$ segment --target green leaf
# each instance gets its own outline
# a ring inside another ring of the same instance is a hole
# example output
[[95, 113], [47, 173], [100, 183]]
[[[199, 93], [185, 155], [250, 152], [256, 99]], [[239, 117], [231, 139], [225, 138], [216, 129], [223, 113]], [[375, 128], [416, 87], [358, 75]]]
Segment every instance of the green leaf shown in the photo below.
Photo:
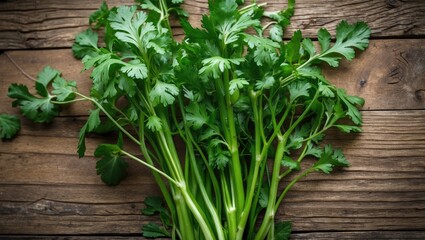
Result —
[[282, 41], [283, 37], [283, 30], [281, 26], [277, 25], [273, 25], [271, 28], [269, 34], [270, 32], [270, 37], [273, 41], [280, 42]]
[[80, 158], [84, 157], [86, 149], [85, 141], [85, 137], [87, 129], [87, 123], [80, 129], [79, 134], [79, 139], [77, 147], [77, 151], [79, 158]]
[[245, 34], [242, 34], [244, 38], [244, 40], [248, 45], [249, 48], [262, 47], [263, 47], [268, 50], [275, 51], [275, 50], [280, 48], [280, 45], [277, 43], [269, 39], [260, 37], [255, 35], [252, 35], [244, 33]]
[[228, 164], [230, 161], [231, 154], [227, 151], [221, 151], [216, 154], [213, 162], [213, 167], [214, 167], [219, 170], [223, 170]]
[[137, 6], [120, 6], [115, 11], [111, 11], [108, 18], [110, 22], [110, 26], [116, 31], [115, 35], [120, 41], [131, 44], [139, 49], [155, 48], [155, 45], [152, 41], [158, 34], [156, 27], [154, 26], [152, 22], [147, 21], [148, 16], [145, 12], [141, 11], [136, 12], [137, 10]]
[[174, 4], [180, 4], [184, 2], [184, 0], [172, 0], [170, 1]]
[[287, 156], [283, 156], [285, 157], [283, 158], [281, 164], [282, 162], [282, 165], [292, 170], [294, 169], [296, 170], [300, 170], [301, 166], [300, 168], [300, 163], [297, 161], [295, 161], [291, 158]]
[[303, 38], [302, 45], [304, 49], [309, 55], [311, 57], [315, 56], [316, 54], [316, 49], [311, 39], [307, 38], [305, 38], [304, 40]]
[[136, 93], [137, 86], [133, 79], [132, 78], [127, 76], [128, 75], [121, 75], [118, 80], [118, 88], [124, 92], [130, 97], [133, 97]]
[[323, 150], [321, 148], [313, 146], [313, 144], [309, 144], [307, 147], [307, 149], [305, 155], [308, 156], [313, 156], [317, 158], [321, 158], [320, 157], [322, 154]]
[[270, 12], [264, 12], [264, 16], [268, 17], [278, 22], [279, 25], [284, 29], [288, 26], [290, 25], [290, 20], [293, 15], [294, 15], [295, 9], [295, 0], [288, 0], [287, 7], [287, 8], [280, 11]]
[[274, 77], [272, 76], [266, 76], [263, 80], [259, 81], [256, 82], [255, 87], [258, 90], [263, 90], [272, 88], [275, 83], [276, 82]]
[[339, 66], [339, 62], [341, 59], [341, 57], [337, 56], [331, 56], [327, 57], [320, 57], [319, 59], [329, 64], [329, 66], [333, 67], [337, 67]]
[[93, 67], [97, 66], [106, 61], [112, 58], [112, 54], [110, 53], [105, 53], [94, 56], [88, 56], [90, 55], [85, 56], [82, 60], [82, 62], [84, 65], [84, 66], [83, 70], [87, 70]]
[[163, 211], [167, 211], [166, 210], [163, 206], [163, 202], [161, 198], [155, 196], [145, 197], [144, 203], [146, 207], [142, 209], [142, 214], [148, 216], [152, 216]]
[[319, 67], [311, 66], [307, 66], [309, 67], [304, 67], [300, 69], [297, 70], [298, 74], [301, 76], [309, 78], [318, 79], [322, 81], [326, 81], [325, 77], [323, 76], [322, 71]]
[[116, 77], [116, 72], [111, 70], [117, 70], [116, 66], [125, 65], [126, 63], [116, 58], [118, 56], [115, 56], [110, 53], [105, 53], [94, 57], [86, 56], [82, 61], [84, 65], [84, 71], [94, 66], [94, 68], [90, 76], [93, 80], [93, 85], [92, 89], [96, 90], [102, 96], [108, 87], [113, 88], [108, 90], [110, 96], [115, 96], [115, 86], [114, 81], [110, 80]]
[[37, 77], [36, 83], [35, 86], [36, 89], [38, 94], [43, 97], [48, 97], [48, 86], [56, 77], [60, 75], [60, 73], [58, 70], [54, 69], [49, 66], [47, 66], [41, 71], [40, 71]]
[[290, 84], [288, 88], [289, 88], [290, 97], [290, 101], [293, 102], [298, 98], [302, 96], [308, 97], [310, 95], [309, 93], [309, 89], [313, 87], [312, 86], [310, 83], [301, 81], [297, 81], [295, 82]]
[[120, 6], [115, 11], [111, 11], [109, 15], [108, 19], [112, 28], [117, 31], [115, 35], [120, 40], [124, 42], [130, 43], [137, 47], [139, 46], [139, 29], [143, 23], [147, 20], [147, 16], [144, 12], [140, 12], [134, 22], [133, 17], [136, 12], [137, 8], [136, 6]]
[[318, 90], [322, 95], [326, 97], [333, 98], [335, 97], [335, 94], [334, 93], [328, 85], [324, 84], [321, 82], [319, 82], [319, 86]]
[[209, 15], [217, 22], [228, 21], [234, 17], [237, 13], [237, 8], [238, 6], [235, 0], [217, 0], [215, 1], [209, 1], [208, 3], [209, 9], [211, 14]]
[[86, 55], [90, 55], [92, 56], [96, 54], [98, 50], [98, 34], [94, 32], [90, 29], [87, 29], [87, 30], [78, 34], [73, 45], [72, 44], [72, 49], [73, 53], [76, 58], [81, 59], [85, 57]]
[[101, 157], [101, 159], [97, 161], [96, 166], [97, 174], [100, 175], [103, 182], [110, 186], [118, 185], [122, 179], [124, 179], [127, 175], [128, 163], [122, 159], [120, 154], [122, 149], [117, 145], [113, 144], [102, 144], [97, 147], [94, 153], [94, 157]]
[[336, 127], [340, 130], [345, 133], [356, 132], [361, 132], [362, 130], [361, 128], [357, 126], [345, 125], [333, 125]]
[[[252, 26], [256, 26], [260, 25], [260, 21], [257, 19], [252, 18], [251, 14], [249, 13], [248, 13], [241, 15], [236, 21], [233, 17], [232, 20], [223, 21], [222, 20], [218, 26], [218, 30], [220, 34], [220, 38], [224, 41], [224, 44], [228, 45], [237, 41], [238, 41], [241, 36], [241, 33], [246, 29]], [[230, 2], [232, 1], [228, 1], [226, 2]]]
[[5, 114], [0, 114], [0, 138], [3, 139], [10, 139], [12, 138], [19, 132], [20, 128], [20, 119], [17, 117], [13, 115]]
[[150, 100], [154, 103], [152, 104], [157, 105], [161, 103], [164, 107], [171, 104], [175, 101], [175, 96], [179, 95], [179, 90], [177, 86], [171, 83], [167, 83], [157, 80], [154, 86], [149, 94]]
[[149, 196], [151, 197], [146, 197], [144, 201], [145, 206], [146, 207], [141, 210], [143, 215], [150, 216], [152, 216], [159, 213], [161, 221], [162, 222], [164, 226], [172, 226], [172, 224], [170, 216], [168, 209], [164, 206], [162, 198], [154, 196]]
[[258, 202], [261, 208], [266, 208], [268, 204], [269, 198], [269, 186], [263, 186], [260, 191], [259, 198], [259, 202]]
[[29, 93], [28, 88], [24, 85], [16, 84], [12, 84], [8, 90], [8, 96], [16, 100], [12, 104], [13, 107], [20, 107], [22, 114], [31, 120], [38, 123], [51, 122], [53, 118], [59, 114], [59, 110], [58, 107], [50, 102], [51, 98], [47, 97], [39, 98]]
[[196, 28], [193, 27], [188, 20], [184, 19], [181, 19], [180, 22], [186, 36], [186, 39], [188, 39], [192, 41], [196, 41], [200, 40], [201, 41], [205, 41], [206, 38], [207, 40], [209, 36], [208, 32], [202, 29]]
[[249, 85], [249, 83], [246, 79], [242, 78], [235, 78], [237, 79], [232, 79], [229, 83], [229, 93], [232, 94], [238, 89], [242, 89], [244, 86]]
[[147, 119], [146, 127], [153, 132], [158, 131], [158, 132], [162, 130], [162, 123], [161, 119], [157, 116], [151, 115], [153, 116], [149, 116]]
[[161, 9], [160, 9], [153, 3], [149, 0], [137, 0], [140, 1], [142, 3], [141, 6], [144, 9], [150, 10], [156, 12], [160, 14], [162, 13]]
[[[354, 24], [350, 24], [345, 21], [341, 21], [338, 25], [336, 29], [336, 42], [330, 49], [329, 45], [330, 38], [328, 32], [324, 30], [319, 31], [319, 41], [321, 45], [322, 49], [322, 53], [319, 59], [326, 62], [331, 66], [335, 67], [339, 65], [340, 56], [344, 56], [348, 60], [352, 60], [355, 55], [355, 48], [363, 50], [369, 45], [370, 30], [366, 23], [362, 22], [358, 22]], [[327, 47], [329, 49], [324, 51]]]
[[294, 150], [298, 149], [302, 147], [302, 145], [304, 138], [299, 136], [291, 135], [290, 134], [289, 140], [287, 145], [286, 150], [289, 150], [294, 149]]
[[194, 130], [200, 129], [203, 125], [207, 123], [208, 119], [208, 115], [206, 109], [204, 105], [201, 105], [196, 102], [191, 102], [186, 109], [185, 121], [187, 122], [189, 126], [192, 126]]
[[326, 51], [330, 48], [331, 40], [331, 34], [325, 28], [321, 28], [318, 32], [318, 40], [321, 48], [321, 52], [325, 52]]
[[217, 139], [210, 139], [209, 143], [207, 151], [208, 151], [209, 164], [213, 167], [219, 170], [223, 170], [228, 164], [230, 161], [231, 155], [229, 151], [228, 152], [226, 143], [221, 140]]
[[91, 110], [87, 122], [87, 132], [92, 132], [99, 126], [101, 122], [100, 117], [100, 110], [98, 107], [97, 109]]
[[244, 38], [244, 41], [247, 43], [251, 53], [252, 53], [255, 62], [257, 66], [262, 66], [266, 64], [273, 64], [273, 60], [277, 59], [277, 51], [280, 47], [280, 45], [276, 42], [270, 39], [264, 38], [258, 36], [246, 34], [243, 34]]
[[77, 85], [78, 84], [74, 81], [67, 81], [61, 77], [56, 77], [53, 82], [52, 85], [53, 87], [52, 94], [56, 95], [56, 100], [59, 101], [67, 101], [71, 100], [75, 98], [75, 93]]
[[209, 139], [215, 136], [215, 137], [219, 136], [219, 133], [216, 131], [218, 131], [218, 127], [214, 128], [213, 130], [213, 128], [209, 128], [202, 132], [199, 136], [198, 140], [200, 141], [204, 141]]
[[89, 16], [89, 24], [91, 24], [96, 23], [95, 28], [98, 28], [105, 25], [107, 23], [107, 19], [109, 15], [109, 11], [107, 3], [104, 1], [101, 5], [99, 9], [98, 9]]
[[300, 56], [300, 51], [301, 45], [302, 35], [300, 30], [297, 30], [294, 34], [292, 38], [285, 46], [285, 57], [287, 62], [291, 64], [294, 64], [299, 62], [301, 55]]
[[274, 229], [275, 234], [274, 239], [277, 240], [289, 240], [292, 230], [292, 226], [291, 222], [287, 221], [282, 221], [275, 224], [275, 231]]
[[353, 122], [353, 123], [357, 125], [361, 125], [362, 123], [362, 116], [360, 112], [357, 108], [357, 106], [362, 106], [364, 103], [364, 99], [360, 98], [361, 97], [351, 96], [347, 95], [345, 90], [341, 89], [337, 89], [337, 94], [339, 98], [340, 98], [347, 109], [347, 114]]
[[340, 149], [338, 149], [334, 150], [330, 145], [326, 145], [320, 157], [320, 158], [313, 166], [317, 171], [321, 171], [327, 174], [328, 174], [332, 171], [334, 167], [347, 167], [350, 165], [349, 164], [345, 157]]
[[145, 64], [140, 62], [140, 60], [133, 60], [124, 65], [121, 69], [121, 72], [125, 73], [130, 77], [138, 79], [143, 79], [147, 78], [148, 74], [148, 70]]
[[155, 223], [148, 223], [142, 227], [142, 233], [144, 237], [149, 238], [170, 237], [171, 237], [171, 234], [164, 228]]
[[79, 157], [80, 158], [84, 157], [86, 149], [85, 142], [86, 133], [92, 132], [96, 130], [100, 125], [101, 124], [100, 115], [100, 109], [95, 109], [90, 111], [90, 114], [87, 121], [84, 126], [80, 129], [79, 135], [79, 139], [77, 148], [77, 152]]
[[231, 59], [229, 59], [223, 58], [219, 56], [215, 56], [213, 57], [207, 58], [202, 61], [203, 67], [199, 70], [199, 74], [207, 76], [210, 76], [214, 78], [219, 78], [226, 68], [227, 69], [231, 69], [232, 65], [231, 66], [232, 63], [236, 65], [238, 65], [246, 59], [241, 58]]

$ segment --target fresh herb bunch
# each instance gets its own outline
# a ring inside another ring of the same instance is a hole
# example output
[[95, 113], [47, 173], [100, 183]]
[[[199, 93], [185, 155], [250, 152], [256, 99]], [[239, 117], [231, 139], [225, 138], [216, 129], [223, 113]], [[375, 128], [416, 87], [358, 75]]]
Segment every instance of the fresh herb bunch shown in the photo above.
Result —
[[[296, 31], [290, 41], [283, 41], [283, 32], [294, 12], [294, 0], [289, 0], [286, 10], [274, 12], [265, 11], [263, 3], [244, 4], [236, 0], [209, 0], [210, 14], [202, 16], [202, 28], [194, 28], [186, 18], [188, 14], [179, 6], [184, 0], [141, 0], [138, 5], [109, 8], [105, 3], [90, 17], [91, 28], [78, 35], [72, 48], [75, 57], [82, 58], [85, 70], [91, 69], [92, 88], [89, 96], [79, 93], [75, 82], [63, 79], [58, 71], [47, 66], [38, 76], [35, 87], [37, 94], [33, 96], [25, 85], [11, 84], [8, 95], [15, 99], [13, 106], [20, 107], [23, 115], [36, 122], [49, 122], [60, 113], [60, 105], [84, 101], [92, 102], [94, 107], [79, 134], [78, 155], [83, 158], [85, 151], [85, 135], [92, 132], [119, 132], [117, 144], [100, 144], [93, 154], [101, 159], [96, 164], [97, 173], [107, 185], [117, 185], [126, 176], [127, 160], [134, 160], [149, 168], [163, 195], [166, 207], [156, 198], [146, 198], [144, 213], [148, 215], [159, 213], [164, 227], [151, 223], [142, 228], [145, 237], [170, 237], [184, 239], [287, 239], [291, 230], [290, 222], [276, 222], [275, 215], [286, 194], [296, 182], [314, 172], [330, 173], [334, 167], [346, 167], [348, 163], [341, 150], [321, 144], [327, 129], [336, 128], [347, 133], [361, 131], [362, 118], [358, 109], [364, 102], [362, 98], [347, 95], [345, 91], [334, 86], [321, 74], [321, 67], [324, 63], [336, 68], [342, 58], [353, 59], [356, 49], [364, 50], [368, 46], [370, 31], [367, 25], [361, 22], [353, 24], [342, 21], [336, 28], [335, 42], [331, 44], [331, 35], [325, 28], [318, 31], [318, 48], [309, 38], [303, 38], [300, 31]], [[1, 138], [10, 138], [19, 128], [18, 119], [0, 115]], [[179, 18], [185, 34], [185, 39], [181, 42], [174, 40], [169, 18], [172, 13]], [[122, 137], [128, 138], [140, 147], [141, 154], [126, 152]], [[104, 43], [99, 44], [98, 34], [94, 30], [104, 29]], [[282, 181], [292, 172], [296, 173], [285, 186]], [[317, 159], [314, 163], [300, 165], [305, 158]], [[176, 141], [185, 143], [183, 149], [176, 149]], [[340, 123], [345, 118], [351, 119], [352, 124]], [[124, 98], [125, 106], [116, 106]], [[261, 21], [264, 17], [269, 19], [265, 25]]]

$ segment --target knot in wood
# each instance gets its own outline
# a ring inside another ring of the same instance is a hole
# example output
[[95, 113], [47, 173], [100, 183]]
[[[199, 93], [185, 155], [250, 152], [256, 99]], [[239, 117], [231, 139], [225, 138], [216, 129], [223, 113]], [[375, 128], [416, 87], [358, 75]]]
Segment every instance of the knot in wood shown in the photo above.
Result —
[[417, 100], [422, 101], [424, 98], [425, 100], [425, 89], [419, 89], [415, 91], [415, 96]]
[[386, 4], [388, 8], [395, 8], [400, 6], [400, 2], [397, 0], [386, 0]]

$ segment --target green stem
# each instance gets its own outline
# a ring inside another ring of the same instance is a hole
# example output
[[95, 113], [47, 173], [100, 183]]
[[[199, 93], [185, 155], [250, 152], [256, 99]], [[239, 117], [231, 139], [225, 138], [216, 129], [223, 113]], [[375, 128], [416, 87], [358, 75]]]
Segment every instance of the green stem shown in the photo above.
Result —
[[[214, 189], [214, 191], [216, 198], [216, 209], [217, 213], [221, 213], [221, 192], [219, 186], [219, 184], [217, 178], [206, 157], [198, 143], [194, 139], [192, 133], [189, 129], [189, 126], [185, 125], [186, 134], [186, 138], [182, 137], [188, 142], [195, 147], [198, 153], [203, 161], [205, 167], [208, 172], [210, 179]], [[184, 110], [185, 108], [183, 103], [183, 99], [180, 95], [178, 99], [179, 100], [179, 104], [181, 111], [181, 112], [183, 119], [186, 119]], [[184, 135], [183, 131], [181, 134]]]
[[229, 190], [228, 184], [226, 179], [230, 179], [226, 176], [225, 175], [224, 170], [221, 170], [220, 177], [223, 195], [223, 199], [225, 207], [228, 226], [228, 239], [236, 239], [236, 232], [237, 228], [236, 217], [236, 208], [234, 202], [229, 194], [232, 190]]
[[187, 187], [183, 181], [181, 184], [180, 182], [180, 189], [188, 208], [191, 210], [192, 214], [198, 223], [200, 227], [205, 238], [205, 239], [209, 239], [213, 240], [217, 239], [214, 235], [210, 225], [207, 223], [205, 214], [204, 213], [193, 199], [193, 196], [188, 192]]
[[173, 179], [165, 173], [158, 169], [152, 165], [149, 164], [133, 155], [123, 150], [121, 150], [121, 153], [134, 160], [138, 162], [147, 167], [153, 171], [163, 176], [164, 177], [172, 183], [177, 186], [178, 186], [178, 183]]
[[190, 216], [190, 212], [189, 212], [184, 198], [180, 189], [176, 188], [176, 189], [172, 188], [173, 192], [172, 190], [173, 197], [176, 207], [177, 216], [179, 225], [179, 229], [181, 234], [181, 239], [195, 240], [195, 239], [192, 222]]
[[103, 106], [94, 99], [86, 96], [80, 93], [76, 92], [75, 93], [81, 97], [86, 99], [92, 102], [113, 122], [121, 132], [122, 132], [134, 142], [140, 145], [140, 142], [133, 136], [127, 131], [111, 116], [103, 107]]
[[252, 8], [256, 6], [258, 7], [262, 7], [267, 5], [267, 3], [266, 2], [258, 4], [254, 2], [256, 1], [251, 1], [254, 3], [245, 6], [239, 9], [240, 14], [243, 14], [247, 12], [252, 9]]
[[50, 101], [52, 104], [63, 105], [72, 103], [82, 101], [86, 101], [89, 99], [85, 98], [78, 98], [80, 99], [75, 99], [67, 101], [56, 101], [52, 100]]
[[177, 153], [175, 145], [171, 135], [169, 134], [165, 135], [164, 133], [171, 133], [169, 125], [168, 120], [163, 109], [159, 111], [158, 116], [161, 118], [162, 122], [163, 131], [157, 133], [160, 140], [160, 144], [165, 152], [165, 155], [167, 159], [166, 162], [171, 166], [169, 166], [174, 172], [176, 178], [179, 184], [178, 188], [184, 199], [184, 205], [188, 207], [199, 225], [206, 239], [215, 239], [214, 235], [211, 228], [207, 222], [205, 215], [191, 195], [187, 188], [187, 185], [184, 179], [184, 176]]
[[[278, 134], [278, 139], [279, 139], [276, 153], [273, 166], [272, 178], [271, 183], [269, 195], [268, 203], [264, 219], [259, 231], [255, 237], [256, 240], [264, 239], [271, 226], [271, 222], [273, 221], [276, 211], [275, 207], [276, 203], [277, 192], [280, 179], [280, 175], [281, 161], [284, 155], [284, 149], [286, 145], [287, 140], [289, 136], [292, 132], [305, 117], [310, 110], [313, 104], [317, 99], [319, 95], [319, 91], [317, 89], [313, 98], [310, 103], [300, 116], [291, 125], [284, 135]], [[275, 129], [276, 131], [281, 129]]]
[[262, 117], [260, 112], [262, 107], [261, 100], [259, 104], [258, 98], [262, 96], [257, 92], [251, 92], [250, 97], [251, 99], [254, 118], [255, 132], [255, 149], [254, 153], [255, 155], [254, 164], [254, 168], [250, 172], [248, 177], [247, 196], [245, 205], [241, 214], [237, 230], [237, 234], [236, 239], [242, 239], [247, 222], [251, 209], [252, 201], [255, 194], [255, 190], [258, 183], [258, 179], [259, 171], [260, 166], [263, 161], [263, 157], [261, 153], [261, 146], [263, 134]]
[[[163, 195], [168, 207], [169, 208], [172, 215], [173, 219], [175, 219], [175, 207], [174, 202], [173, 202], [169, 191], [163, 180], [157, 172], [152, 172], [153, 175], [155, 180], [159, 187]], [[139, 120], [139, 137], [141, 144], [139, 145], [141, 149], [142, 153], [145, 157], [147, 162], [151, 165], [153, 166], [154, 164], [152, 160], [151, 155], [148, 150], [145, 142], [144, 121], [144, 116], [145, 115], [141, 114]], [[150, 143], [153, 144], [153, 142]], [[153, 147], [156, 148], [156, 146]]]
[[256, 235], [254, 239], [257, 240], [264, 240], [274, 220], [275, 214], [276, 213], [275, 208], [277, 193], [279, 182], [279, 178], [281, 166], [281, 160], [283, 157], [287, 139], [286, 137], [279, 134], [278, 137], [278, 144], [273, 166], [271, 184], [270, 186], [268, 202], [266, 212], [262, 223], [259, 230]]
[[[185, 127], [186, 139], [190, 139], [186, 143], [186, 147], [189, 154], [189, 161], [192, 166], [193, 173], [198, 184], [197, 185], [199, 188], [203, 199], [212, 218], [217, 235], [219, 240], [224, 240], [225, 238], [221, 221], [217, 213], [217, 209], [215, 209], [213, 204], [205, 188], [205, 184], [202, 178], [201, 174], [199, 170], [200, 168], [196, 162], [192, 140], [193, 138], [188, 126], [186, 124]], [[182, 111], [183, 119], [185, 119], [184, 111], [183, 113]], [[181, 101], [180, 102], [182, 105]]]
[[224, 72], [224, 86], [225, 96], [227, 111], [227, 117], [229, 132], [229, 137], [228, 142], [230, 146], [231, 160], [232, 177], [234, 184], [234, 188], [236, 192], [235, 198], [236, 202], [236, 212], [237, 216], [240, 216], [244, 207], [245, 203], [245, 195], [243, 181], [242, 173], [239, 154], [238, 143], [238, 138], [236, 130], [236, 127], [232, 103], [231, 102], [231, 98], [229, 90], [229, 73], [227, 69]]
[[312, 167], [303, 172], [290, 182], [284, 190], [279, 197], [279, 198], [276, 203], [275, 208], [275, 210], [276, 212], [281, 202], [285, 196], [288, 191], [292, 188], [294, 184], [304, 177], [308, 175], [310, 173], [314, 171], [314, 168]]

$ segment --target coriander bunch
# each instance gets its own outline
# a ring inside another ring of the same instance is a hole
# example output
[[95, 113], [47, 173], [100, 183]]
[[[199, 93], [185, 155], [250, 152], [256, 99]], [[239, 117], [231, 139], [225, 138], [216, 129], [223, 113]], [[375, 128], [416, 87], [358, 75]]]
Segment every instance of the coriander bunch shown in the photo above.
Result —
[[[283, 41], [283, 34], [294, 12], [294, 1], [290, 0], [286, 9], [274, 12], [266, 11], [264, 3], [243, 4], [235, 0], [209, 0], [209, 14], [202, 17], [202, 28], [194, 28], [187, 19], [187, 14], [180, 6], [183, 0], [142, 0], [137, 5], [108, 8], [105, 2], [90, 18], [91, 28], [78, 35], [72, 48], [75, 57], [82, 59], [84, 70], [91, 70], [92, 86], [89, 97], [80, 93], [75, 82], [63, 79], [59, 71], [46, 66], [40, 73], [35, 84], [36, 94], [31, 94], [25, 85], [11, 84], [8, 95], [14, 99], [13, 105], [21, 108], [22, 114], [36, 122], [49, 122], [60, 113], [60, 105], [88, 101], [92, 102], [94, 107], [79, 134], [78, 155], [83, 158], [85, 151], [85, 138], [88, 133], [118, 132], [116, 144], [100, 144], [93, 154], [100, 159], [96, 165], [96, 172], [107, 185], [117, 185], [127, 175], [128, 161], [134, 161], [149, 167], [165, 201], [165, 205], [157, 198], [148, 198], [143, 213], [149, 215], [159, 213], [162, 225], [150, 223], [142, 228], [145, 237], [167, 237], [187, 239], [288, 239], [291, 229], [290, 222], [276, 221], [275, 216], [284, 197], [296, 182], [314, 172], [330, 173], [334, 167], [346, 167], [348, 163], [341, 150], [321, 143], [328, 129], [335, 128], [347, 133], [361, 131], [362, 117], [357, 107], [364, 105], [363, 99], [350, 95], [330, 83], [320, 71], [324, 63], [336, 68], [342, 58], [354, 59], [355, 49], [363, 50], [368, 46], [370, 31], [364, 22], [352, 24], [342, 21], [336, 28], [335, 42], [331, 44], [331, 36], [325, 28], [318, 31], [318, 47], [311, 39], [302, 37], [301, 31], [296, 31], [289, 41]], [[174, 39], [170, 22], [170, 15], [177, 15], [186, 37], [180, 42]], [[123, 143], [124, 136], [140, 147], [140, 152], [128, 152]], [[14, 120], [0, 116], [12, 130], [17, 128]], [[98, 31], [103, 31], [103, 43], [99, 42]], [[183, 148], [176, 148], [176, 142], [183, 142]], [[347, 118], [351, 120], [350, 124], [340, 121]], [[300, 164], [307, 158], [316, 160]], [[262, 21], [263, 17], [269, 19], [265, 25]], [[9, 138], [12, 133], [1, 134]], [[125, 101], [124, 106], [116, 104]], [[283, 183], [288, 177], [289, 183]]]

